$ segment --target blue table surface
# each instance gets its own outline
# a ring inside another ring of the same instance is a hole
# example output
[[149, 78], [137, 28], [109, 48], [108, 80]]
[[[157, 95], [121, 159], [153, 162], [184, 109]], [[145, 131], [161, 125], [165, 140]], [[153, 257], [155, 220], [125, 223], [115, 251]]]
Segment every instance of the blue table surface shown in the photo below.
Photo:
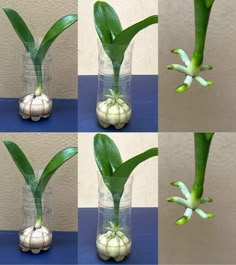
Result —
[[[122, 264], [157, 264], [158, 260], [158, 234], [157, 229], [158, 225], [157, 221], [158, 219], [158, 208], [132, 208], [132, 245], [131, 254], [122, 261]], [[108, 261], [102, 261], [97, 255], [95, 242], [96, 238], [97, 220], [97, 208], [79, 208], [79, 222], [78, 245], [78, 264], [118, 264], [111, 259]]]
[[132, 75], [132, 116], [130, 122], [126, 126], [119, 130], [116, 130], [112, 127], [105, 129], [99, 126], [96, 116], [97, 83], [97, 76], [88, 76], [79, 76], [78, 84], [79, 90], [78, 115], [78, 131], [81, 132], [139, 132], [158, 132], [158, 75]]
[[25, 253], [20, 251], [18, 247], [18, 231], [0, 231], [0, 264], [77, 264], [78, 257], [77, 256], [78, 251], [77, 244], [77, 239], [78, 237], [77, 232], [53, 232], [53, 241], [51, 249], [49, 251], [43, 252], [37, 255], [35, 255], [30, 252]]
[[77, 126], [78, 118], [78, 114], [77, 110], [78, 100], [76, 99], [53, 99], [53, 107], [52, 112], [50, 117], [46, 119], [42, 119], [38, 122], [34, 122], [30, 120], [23, 120], [18, 113], [19, 113], [18, 104], [18, 99], [14, 98], [0, 98], [0, 132], [77, 132], [78, 128]]

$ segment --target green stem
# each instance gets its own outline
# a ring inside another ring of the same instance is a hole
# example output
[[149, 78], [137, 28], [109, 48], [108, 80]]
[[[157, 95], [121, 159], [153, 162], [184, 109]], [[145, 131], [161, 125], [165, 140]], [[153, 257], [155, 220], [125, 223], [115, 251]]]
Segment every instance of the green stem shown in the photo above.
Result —
[[35, 96], [40, 96], [42, 94], [43, 86], [42, 68], [42, 65], [37, 63], [34, 63], [35, 72], [37, 80], [37, 88], [35, 92]]
[[120, 202], [120, 198], [121, 198], [120, 194], [113, 194], [112, 197], [113, 197], [114, 213], [114, 226], [117, 227], [119, 226], [119, 214]]
[[205, 44], [206, 37], [209, 19], [211, 11], [212, 5], [209, 7], [207, 7], [205, 1], [203, 0], [194, 0], [195, 23], [195, 44], [194, 51], [192, 57], [191, 63], [197, 67], [201, 66], [203, 60]]
[[35, 228], [37, 228], [41, 227], [43, 220], [43, 216], [42, 201], [41, 197], [37, 196], [34, 195], [35, 204], [37, 213], [37, 220], [35, 226]]
[[198, 200], [202, 197], [203, 193], [205, 174], [205, 173], [208, 157], [210, 147], [213, 134], [201, 133], [194, 133], [195, 153], [195, 177], [193, 186], [192, 191], [192, 195], [194, 199]]
[[121, 65], [115, 62], [113, 64], [114, 80], [114, 92], [117, 96], [119, 93], [119, 83], [120, 69]]

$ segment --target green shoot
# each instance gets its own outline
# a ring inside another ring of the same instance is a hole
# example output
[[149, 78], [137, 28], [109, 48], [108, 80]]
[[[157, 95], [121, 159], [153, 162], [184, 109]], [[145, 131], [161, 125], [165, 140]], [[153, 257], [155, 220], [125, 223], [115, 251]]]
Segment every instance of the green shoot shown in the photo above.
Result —
[[123, 30], [118, 16], [114, 9], [107, 3], [103, 1], [97, 1], [94, 5], [94, 21], [96, 30], [100, 40], [106, 53], [112, 62], [114, 74], [114, 86], [115, 98], [119, 98], [119, 79], [120, 71], [126, 49], [127, 49], [130, 43], [137, 33], [149, 26], [153, 24], [158, 23], [158, 16], [154, 15], [147, 18]]
[[8, 8], [3, 8], [3, 9], [14, 29], [16, 33], [19, 37], [24, 45], [31, 58], [32, 62], [34, 66], [35, 72], [37, 79], [37, 88], [35, 92], [35, 96], [41, 95], [43, 88], [42, 66], [43, 62], [48, 50], [57, 37], [66, 29], [76, 22], [78, 19], [78, 15], [74, 14], [67, 15], [58, 20], [49, 30], [44, 37], [39, 47], [36, 46], [35, 40], [31, 32], [22, 18], [15, 10]]
[[27, 184], [30, 188], [34, 199], [37, 212], [37, 220], [35, 224], [35, 228], [41, 227], [43, 220], [42, 201], [42, 197], [48, 183], [52, 176], [57, 170], [60, 167], [68, 160], [78, 153], [78, 147], [68, 147], [62, 150], [55, 155], [49, 162], [43, 171], [39, 179], [36, 179], [35, 173], [32, 166], [23, 152], [18, 145], [11, 141], [4, 140], [3, 142], [11, 156], [17, 167], [23, 176]]
[[179, 181], [170, 183], [174, 186], [178, 187], [183, 194], [187, 198], [185, 199], [178, 197], [173, 197], [167, 198], [168, 202], [174, 202], [186, 208], [184, 215], [176, 221], [176, 224], [184, 224], [188, 222], [192, 215], [194, 210], [198, 215], [204, 219], [213, 218], [214, 214], [206, 213], [198, 207], [202, 204], [214, 201], [208, 197], [203, 197], [205, 174], [207, 163], [211, 143], [214, 133], [194, 133], [195, 151], [195, 178], [191, 193], [188, 189], [184, 183]]
[[191, 60], [188, 56], [182, 49], [175, 49], [170, 52], [179, 55], [182, 60], [186, 66], [184, 66], [177, 64], [172, 64], [167, 67], [170, 70], [175, 70], [185, 75], [185, 79], [183, 84], [182, 84], [176, 88], [176, 92], [181, 93], [185, 92], [191, 85], [194, 78], [197, 81], [203, 86], [210, 86], [214, 84], [212, 81], [207, 81], [202, 78], [199, 74], [204, 71], [211, 70], [214, 68], [209, 65], [203, 65], [204, 53], [206, 37], [208, 25], [212, 7], [215, 0], [194, 0], [195, 22], [195, 45]]
[[128, 179], [132, 172], [139, 164], [148, 159], [154, 156], [158, 155], [158, 148], [152, 148], [130, 159], [125, 162], [123, 162], [119, 151], [116, 145], [111, 138], [103, 134], [96, 134], [94, 138], [94, 154], [96, 162], [103, 179], [104, 183], [112, 195], [114, 208], [114, 226], [119, 228], [119, 210], [121, 198], [124, 190], [125, 185]]

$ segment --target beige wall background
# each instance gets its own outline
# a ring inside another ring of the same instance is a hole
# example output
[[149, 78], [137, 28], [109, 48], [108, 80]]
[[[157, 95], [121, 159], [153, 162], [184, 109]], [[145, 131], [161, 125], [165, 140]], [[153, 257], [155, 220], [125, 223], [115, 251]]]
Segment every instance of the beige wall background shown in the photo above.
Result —
[[159, 35], [160, 42], [159, 55], [159, 67], [160, 71], [159, 86], [159, 107], [161, 115], [159, 117], [159, 125], [160, 131], [205, 131], [209, 130], [216, 131], [236, 131], [235, 117], [236, 113], [236, 106], [235, 102], [236, 94], [235, 86], [236, 80], [236, 65], [233, 63], [236, 59], [235, 46], [236, 26], [235, 28], [236, 6], [236, 0], [225, 0], [215, 1], [212, 11], [208, 31], [204, 63], [213, 65], [214, 69], [202, 74], [202, 76], [217, 83], [214, 86], [206, 88], [201, 86], [195, 81], [185, 94], [177, 94], [174, 89], [183, 82], [184, 76], [179, 73], [167, 70], [166, 66], [172, 63], [181, 63], [179, 57], [169, 52], [175, 48], [182, 48], [191, 56], [194, 43], [194, 35], [193, 0], [187, 0], [176, 1], [168, 0], [159, 0], [159, 12], [160, 16]]
[[[98, 187], [97, 174], [98, 169], [94, 158], [93, 149], [93, 138], [95, 134], [91, 133], [81, 133], [79, 136], [79, 149], [80, 154], [78, 162], [79, 179], [78, 184], [78, 207], [97, 207], [98, 203], [97, 198]], [[158, 207], [158, 158], [154, 157], [140, 164], [134, 171], [132, 206], [137, 207]], [[123, 133], [121, 134], [115, 133], [106, 134], [113, 139], [119, 148], [123, 161], [124, 161], [150, 148], [158, 146], [158, 135], [154, 133]]]
[[[52, 217], [52, 226], [53, 230], [72, 231], [77, 231], [78, 214], [77, 205], [77, 155], [64, 164], [53, 176], [48, 185], [52, 188], [52, 208], [53, 212]], [[21, 213], [23, 197], [22, 193], [25, 182], [23, 177], [19, 171], [4, 145], [0, 142], [0, 159], [1, 163], [0, 182], [0, 230], [17, 230], [20, 228], [22, 217]], [[64, 148], [70, 146], [77, 146], [77, 134], [67, 133], [62, 134], [60, 133], [33, 133], [0, 133], [0, 139], [11, 140], [18, 144], [24, 152], [32, 165], [34, 169], [44, 168], [52, 157], [58, 152]]]
[[[98, 55], [97, 48], [97, 34], [94, 26], [93, 15], [93, 8], [94, 0], [78, 1], [79, 9], [78, 38], [78, 69], [79, 75], [84, 75], [97, 74], [97, 59]], [[155, 24], [138, 33], [134, 40], [133, 67], [133, 74], [158, 74], [158, 25]], [[151, 15], [158, 14], [158, 0], [128, 0], [130, 1], [122, 0], [109, 0], [108, 2], [116, 11], [121, 21], [123, 28], [125, 28]]]
[[[77, 84], [77, 22], [61, 34], [55, 41], [49, 50], [52, 56], [52, 68], [51, 73], [52, 77], [51, 90], [51, 96], [54, 98], [77, 98], [78, 91]], [[0, 16], [0, 40], [0, 56], [1, 60], [0, 71], [0, 97], [19, 97], [21, 92], [22, 85], [23, 63], [22, 57], [25, 51], [25, 49], [19, 38], [15, 32], [3, 11], [1, 9]], [[59, 19], [63, 16], [72, 13], [77, 13], [77, 1], [73, 0], [57, 0], [55, 5], [55, 0], [33, 0], [35, 1], [25, 0], [18, 1], [12, 0], [0, 0], [0, 6], [13, 8], [21, 15], [30, 29], [34, 37], [39, 37], [44, 36], [51, 26]]]
[[216, 133], [212, 141], [206, 173], [204, 196], [212, 197], [214, 201], [200, 207], [205, 211], [215, 214], [214, 218], [210, 220], [204, 220], [194, 213], [191, 219], [186, 225], [177, 226], [174, 221], [184, 214], [184, 208], [176, 204], [167, 203], [166, 198], [173, 196], [181, 196], [180, 190], [170, 185], [171, 182], [179, 180], [183, 181], [187, 186], [191, 188], [194, 176], [194, 142], [193, 133], [159, 133], [159, 147], [160, 151], [159, 162], [159, 195], [159, 264], [235, 264], [236, 231], [235, 226], [236, 210], [235, 205], [236, 201], [235, 194], [236, 180], [235, 176], [236, 166], [236, 133]]

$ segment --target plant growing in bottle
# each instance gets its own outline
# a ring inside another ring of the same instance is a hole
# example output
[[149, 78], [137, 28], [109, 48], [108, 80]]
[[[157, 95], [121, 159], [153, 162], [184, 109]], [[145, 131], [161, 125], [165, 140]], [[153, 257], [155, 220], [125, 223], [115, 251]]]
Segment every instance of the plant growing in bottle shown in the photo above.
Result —
[[172, 53], [179, 55], [182, 60], [186, 66], [184, 66], [177, 64], [172, 64], [168, 66], [168, 69], [177, 71], [184, 74], [185, 78], [184, 83], [176, 88], [176, 92], [181, 93], [185, 92], [191, 85], [194, 78], [197, 81], [203, 86], [210, 86], [214, 84], [214, 82], [204, 80], [200, 75], [201, 72], [214, 69], [211, 65], [203, 65], [204, 54], [205, 44], [208, 26], [209, 21], [212, 7], [215, 0], [194, 0], [195, 25], [195, 45], [191, 60], [188, 56], [182, 49], [176, 49], [172, 50]]
[[113, 8], [107, 3], [103, 1], [97, 1], [94, 5], [94, 22], [97, 33], [100, 40], [99, 45], [99, 82], [96, 112], [99, 124], [104, 128], [111, 126], [113, 126], [117, 129], [121, 128], [130, 120], [131, 116], [131, 67], [132, 47], [131, 42], [137, 33], [151, 25], [158, 23], [158, 16], [154, 15], [146, 18], [123, 30], [119, 17]]
[[178, 197], [173, 197], [167, 198], [168, 202], [174, 202], [180, 205], [185, 207], [185, 211], [183, 216], [176, 221], [176, 224], [182, 225], [188, 222], [191, 217], [193, 212], [197, 213], [201, 217], [204, 219], [214, 218], [214, 215], [210, 213], [206, 213], [201, 209], [199, 208], [201, 204], [203, 204], [214, 201], [209, 197], [203, 197], [204, 185], [206, 167], [212, 139], [215, 133], [194, 133], [195, 158], [195, 176], [193, 186], [191, 192], [189, 191], [187, 187], [184, 183], [180, 181], [172, 182], [171, 184], [176, 187], [178, 187], [183, 194], [187, 198], [185, 199]]
[[52, 101], [49, 96], [43, 93], [44, 89], [43, 80], [44, 82], [43, 67], [43, 63], [47, 53], [50, 47], [57, 37], [65, 30], [77, 21], [78, 17], [76, 14], [70, 14], [63, 17], [58, 20], [48, 31], [43, 38], [41, 43], [38, 43], [38, 39], [34, 38], [31, 32], [25, 22], [22, 18], [15, 10], [8, 8], [3, 8], [3, 9], [14, 29], [16, 33], [22, 42], [26, 50], [28, 56], [31, 60], [34, 68], [35, 76], [36, 81], [34, 85], [34, 91], [23, 96], [19, 101], [19, 112], [22, 118], [25, 119], [31, 118], [34, 121], [39, 121], [41, 117], [45, 118], [49, 117], [52, 109]]
[[22, 231], [19, 232], [19, 243], [20, 249], [24, 252], [30, 251], [35, 254], [39, 254], [41, 250], [47, 251], [50, 247], [52, 242], [52, 233], [49, 228], [44, 225], [44, 214], [43, 203], [42, 198], [48, 184], [53, 175], [64, 163], [77, 154], [77, 147], [68, 147], [60, 151], [52, 158], [44, 169], [38, 177], [36, 176], [36, 172], [31, 165], [26, 156], [23, 152], [18, 145], [11, 141], [5, 140], [3, 142], [20, 172], [23, 176], [27, 185], [27, 190], [31, 191], [36, 209], [37, 217], [29, 227], [24, 227]]
[[107, 260], [111, 258], [118, 262], [123, 260], [130, 253], [131, 247], [130, 220], [131, 210], [131, 188], [126, 186], [132, 186], [131, 174], [136, 167], [141, 163], [150, 158], [158, 155], [158, 148], [153, 148], [149, 149], [142, 153], [135, 156], [124, 162], [123, 162], [119, 151], [116, 145], [111, 138], [103, 134], [96, 134], [94, 138], [94, 155], [101, 177], [101, 181], [100, 185], [101, 193], [99, 205], [99, 219], [96, 243], [98, 254], [102, 260]]

